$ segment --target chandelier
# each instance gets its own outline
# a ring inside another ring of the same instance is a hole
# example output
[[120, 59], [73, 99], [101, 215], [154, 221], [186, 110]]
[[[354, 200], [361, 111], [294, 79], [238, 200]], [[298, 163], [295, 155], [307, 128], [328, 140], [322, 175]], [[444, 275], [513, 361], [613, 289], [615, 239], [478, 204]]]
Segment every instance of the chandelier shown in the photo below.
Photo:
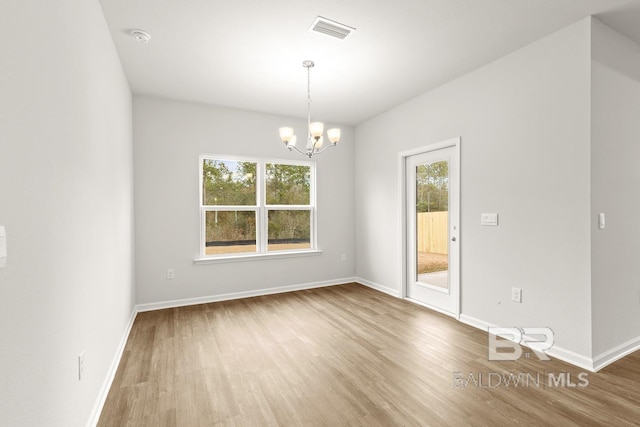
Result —
[[279, 128], [280, 137], [285, 145], [290, 151], [294, 150], [301, 154], [311, 158], [314, 154], [318, 154], [330, 147], [334, 147], [340, 139], [341, 132], [339, 128], [335, 128], [327, 130], [327, 136], [330, 143], [324, 146], [324, 139], [323, 134], [325, 125], [321, 122], [311, 122], [311, 108], [310, 85], [310, 69], [315, 65], [313, 61], [307, 60], [301, 64], [307, 69], [307, 100], [308, 108], [307, 123], [308, 127], [306, 147], [304, 151], [296, 147], [296, 136], [292, 127], [285, 127]]

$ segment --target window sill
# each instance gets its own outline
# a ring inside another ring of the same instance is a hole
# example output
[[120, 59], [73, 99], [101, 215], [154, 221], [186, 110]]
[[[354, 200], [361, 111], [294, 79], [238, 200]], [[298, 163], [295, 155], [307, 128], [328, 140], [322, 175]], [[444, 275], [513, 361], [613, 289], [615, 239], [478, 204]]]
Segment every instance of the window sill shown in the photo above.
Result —
[[238, 255], [229, 256], [209, 257], [198, 258], [194, 259], [194, 263], [198, 265], [203, 264], [213, 264], [235, 262], [239, 262], [261, 260], [272, 259], [289, 258], [300, 257], [317, 256], [323, 254], [322, 250], [316, 249], [318, 250], [313, 250], [285, 252], [265, 253], [258, 254]]

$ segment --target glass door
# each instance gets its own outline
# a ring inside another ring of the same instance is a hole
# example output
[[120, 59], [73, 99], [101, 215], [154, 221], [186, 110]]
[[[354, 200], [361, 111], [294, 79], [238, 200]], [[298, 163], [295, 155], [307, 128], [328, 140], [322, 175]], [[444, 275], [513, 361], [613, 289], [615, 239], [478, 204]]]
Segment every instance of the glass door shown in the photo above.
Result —
[[437, 310], [457, 316], [459, 308], [458, 243], [458, 178], [457, 146], [434, 150], [406, 158], [407, 242], [407, 297]]

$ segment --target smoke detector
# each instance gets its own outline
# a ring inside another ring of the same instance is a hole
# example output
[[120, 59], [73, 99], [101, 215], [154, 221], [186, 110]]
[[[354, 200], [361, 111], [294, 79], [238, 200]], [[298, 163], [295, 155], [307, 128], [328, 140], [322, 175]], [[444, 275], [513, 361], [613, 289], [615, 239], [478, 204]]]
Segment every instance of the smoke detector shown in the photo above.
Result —
[[326, 35], [341, 40], [343, 40], [355, 30], [355, 28], [351, 27], [329, 19], [319, 16], [317, 16], [309, 29], [310, 32], [314, 32]]
[[135, 29], [130, 31], [130, 35], [135, 38], [138, 42], [145, 44], [149, 42], [151, 38], [150, 34], [142, 30], [138, 29]]

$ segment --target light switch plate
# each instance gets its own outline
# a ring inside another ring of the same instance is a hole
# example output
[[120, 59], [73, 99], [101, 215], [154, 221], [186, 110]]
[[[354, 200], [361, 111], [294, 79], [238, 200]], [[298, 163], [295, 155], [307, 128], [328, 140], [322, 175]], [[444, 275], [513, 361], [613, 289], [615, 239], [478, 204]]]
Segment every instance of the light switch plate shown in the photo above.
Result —
[[0, 226], [0, 268], [4, 268], [6, 266], [7, 252], [7, 246], [6, 231], [4, 226]]
[[604, 229], [606, 224], [605, 218], [605, 214], [603, 213], [599, 213], [598, 218], [598, 223], [599, 229]]
[[497, 226], [498, 224], [498, 214], [496, 213], [482, 213], [481, 216], [481, 225], [486, 226]]
[[512, 287], [512, 301], [519, 303], [523, 302], [522, 301], [522, 290], [514, 287], [513, 289]]

